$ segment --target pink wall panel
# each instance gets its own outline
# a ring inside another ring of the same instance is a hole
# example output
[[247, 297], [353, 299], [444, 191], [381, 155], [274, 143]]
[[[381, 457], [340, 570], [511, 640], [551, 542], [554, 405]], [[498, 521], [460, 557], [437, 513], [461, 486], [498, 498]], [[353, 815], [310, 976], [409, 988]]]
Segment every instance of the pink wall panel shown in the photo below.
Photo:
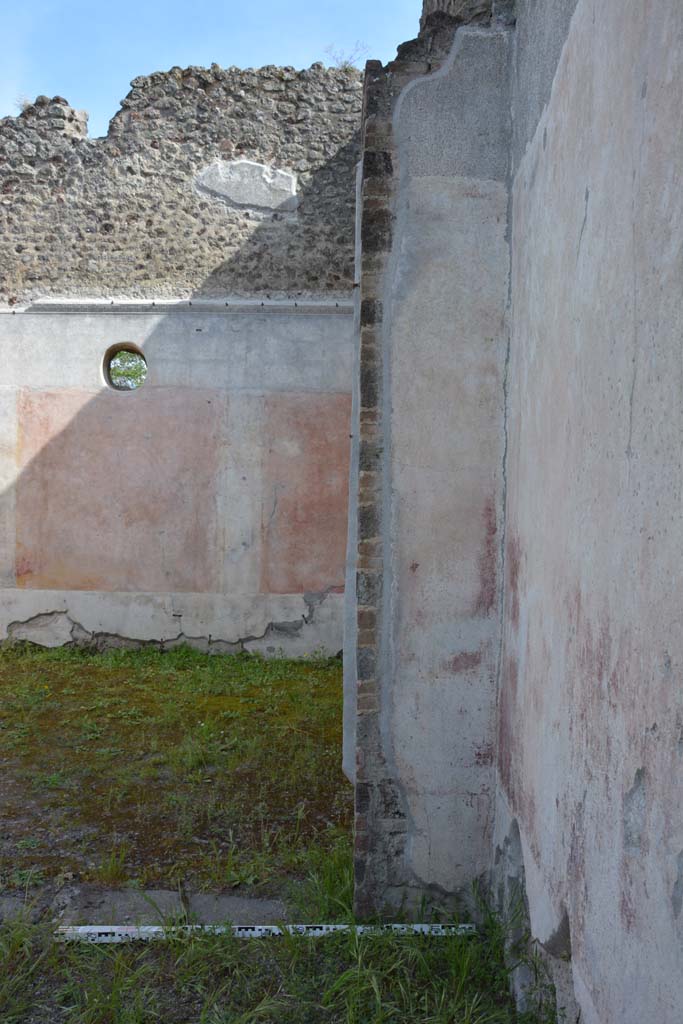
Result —
[[225, 395], [213, 390], [144, 388], [139, 392], [124, 394], [73, 391], [22, 392], [19, 402], [19, 451], [20, 473], [16, 490], [16, 585], [27, 588], [120, 591], [216, 591], [221, 557], [217, 549], [216, 495]]
[[263, 592], [286, 593], [343, 588], [347, 521], [349, 442], [351, 399], [347, 394], [273, 394], [265, 400], [264, 500], [262, 522], [263, 561], [261, 588]]

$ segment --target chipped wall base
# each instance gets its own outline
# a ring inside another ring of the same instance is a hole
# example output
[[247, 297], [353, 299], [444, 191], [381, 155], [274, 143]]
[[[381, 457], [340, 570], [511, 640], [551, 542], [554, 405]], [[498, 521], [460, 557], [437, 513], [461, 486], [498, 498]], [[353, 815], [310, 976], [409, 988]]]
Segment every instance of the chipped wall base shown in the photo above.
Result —
[[[518, 822], [499, 788], [497, 797], [493, 860], [490, 883], [490, 902], [506, 925], [506, 949], [508, 962], [515, 965], [510, 974], [511, 991], [520, 1012], [537, 1011], [543, 1006], [554, 1005], [560, 1024], [579, 1024], [580, 1009], [576, 1001], [571, 956], [571, 939], [567, 915], [561, 918], [554, 931], [546, 936], [542, 943], [534, 933], [530, 919], [525, 867], [525, 852]], [[526, 859], [528, 863], [532, 855], [527, 850]]]
[[184, 644], [209, 653], [235, 653], [247, 651], [265, 656], [308, 657], [314, 655], [335, 656], [343, 645], [343, 595], [329, 592], [275, 596], [257, 595], [235, 599], [213, 594], [148, 594], [4, 590], [0, 613], [0, 637], [13, 642], [31, 642], [49, 648], [70, 645], [79, 645], [101, 649], [153, 646], [166, 650]]

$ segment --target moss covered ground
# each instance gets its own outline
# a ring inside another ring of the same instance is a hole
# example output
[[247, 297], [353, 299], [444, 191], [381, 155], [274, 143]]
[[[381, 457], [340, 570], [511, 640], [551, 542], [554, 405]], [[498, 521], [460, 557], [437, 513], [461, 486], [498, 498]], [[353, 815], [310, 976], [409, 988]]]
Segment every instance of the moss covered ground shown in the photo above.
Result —
[[72, 649], [48, 651], [33, 647], [6, 647], [0, 651], [0, 745], [3, 780], [2, 809], [4, 838], [0, 858], [0, 884], [6, 892], [64, 875], [109, 885], [133, 883], [151, 887], [189, 887], [219, 891], [239, 886], [274, 892], [306, 869], [311, 856], [348, 842], [352, 803], [351, 788], [341, 772], [341, 663], [337, 660], [266, 660], [251, 655], [208, 656], [183, 647], [166, 653], [148, 650], [94, 654]]

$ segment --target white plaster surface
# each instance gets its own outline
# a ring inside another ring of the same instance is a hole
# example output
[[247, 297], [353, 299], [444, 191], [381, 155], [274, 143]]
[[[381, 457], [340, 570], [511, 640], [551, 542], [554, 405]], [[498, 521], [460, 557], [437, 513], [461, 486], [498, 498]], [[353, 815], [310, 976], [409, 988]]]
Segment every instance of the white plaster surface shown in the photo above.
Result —
[[216, 160], [198, 174], [195, 180], [199, 189], [225, 200], [236, 206], [273, 211], [293, 212], [297, 207], [297, 179], [295, 174], [252, 161], [246, 160], [225, 161]]
[[404, 803], [408, 833], [403, 866], [404, 884], [469, 895], [472, 880], [486, 871], [490, 862], [494, 777], [495, 686], [499, 629], [500, 530], [502, 525], [503, 379], [507, 334], [505, 317], [509, 260], [507, 243], [508, 37], [504, 31], [458, 31], [451, 57], [441, 72], [412, 83], [401, 96], [394, 119], [400, 176], [392, 258], [384, 294], [385, 394], [385, 446], [390, 452], [385, 494], [384, 525], [386, 541], [382, 648], [380, 662], [383, 757]]
[[[396, 769], [403, 782], [414, 834], [410, 846], [411, 869], [419, 878], [453, 892], [484, 870], [489, 858], [498, 620], [498, 531], [501, 523], [502, 401], [507, 257], [505, 239], [507, 191], [502, 183], [461, 178], [422, 178], [405, 187], [404, 200], [411, 211], [394, 281], [401, 298], [394, 305], [391, 359], [392, 417], [393, 593], [394, 670], [389, 717]], [[419, 323], [419, 369], [416, 365], [415, 333]]]
[[521, 830], [532, 931], [541, 941], [550, 942], [568, 912], [574, 982], [584, 1024], [640, 1024], [644, 1021], [679, 1021], [683, 1002], [683, 820], [680, 795], [683, 782], [683, 633], [681, 623], [683, 378], [681, 300], [683, 219], [681, 108], [683, 104], [683, 6], [676, 0], [626, 6], [618, 0], [579, 0], [544, 114], [515, 176], [513, 213], [512, 338], [510, 362], [506, 619], [499, 755], [503, 789]]
[[513, 65], [506, 65], [507, 37], [495, 29], [458, 30], [451, 59], [438, 74], [417, 79], [404, 91], [394, 118], [398, 183], [390, 262], [384, 277], [384, 410], [383, 599], [379, 661], [381, 735], [358, 728], [360, 764], [366, 755], [375, 772], [365, 789], [394, 783], [401, 811], [369, 821], [370, 857], [380, 848], [377, 902], [468, 886], [478, 876], [490, 877], [501, 896], [526, 890], [532, 936], [543, 946], [571, 1024], [637, 1024], [683, 1020], [683, 641], [680, 567], [683, 562], [683, 385], [681, 285], [683, 278], [683, 75], [683, 5], [677, 0], [625, 4], [619, 0], [518, 0]]
[[328, 594], [312, 608], [302, 595], [271, 595], [247, 593], [233, 597], [220, 594], [179, 593], [173, 594], [17, 589], [2, 590], [0, 606], [0, 634], [16, 640], [28, 640], [50, 648], [91, 638], [111, 636], [114, 640], [164, 643], [187, 642], [203, 649], [243, 643], [245, 648], [269, 656], [282, 652], [291, 657], [309, 656], [320, 650], [332, 656], [342, 647], [342, 594]]
[[17, 396], [14, 390], [0, 388], [0, 586], [13, 586], [15, 575], [14, 565], [15, 553], [15, 493], [12, 485], [16, 477], [17, 469]]
[[311, 312], [304, 316], [278, 308], [277, 304], [262, 312], [258, 303], [248, 312], [223, 314], [167, 310], [162, 313], [93, 312], [89, 304], [86, 312], [78, 312], [73, 302], [63, 311], [38, 312], [39, 306], [20, 313], [0, 313], [0, 350], [4, 358], [0, 388], [45, 389], [68, 388], [105, 389], [102, 364], [105, 351], [112, 345], [132, 342], [143, 351], [148, 364], [146, 387], [211, 387], [217, 383], [231, 390], [278, 391], [316, 390], [349, 392], [353, 362], [352, 316]]
[[356, 229], [355, 270], [356, 284], [354, 306], [354, 365], [353, 372], [348, 520], [345, 586], [343, 683], [344, 691], [343, 718], [343, 769], [348, 779], [354, 784], [356, 779], [357, 721], [357, 684], [356, 673], [358, 638], [356, 587], [356, 564], [358, 545], [358, 486], [360, 466], [360, 308], [361, 247], [362, 165], [358, 164], [356, 178]]

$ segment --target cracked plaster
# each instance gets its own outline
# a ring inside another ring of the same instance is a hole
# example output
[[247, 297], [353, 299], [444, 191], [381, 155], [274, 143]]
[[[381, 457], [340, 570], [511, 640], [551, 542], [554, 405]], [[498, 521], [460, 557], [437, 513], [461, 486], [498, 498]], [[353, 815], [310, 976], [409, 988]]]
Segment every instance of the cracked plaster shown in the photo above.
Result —
[[[260, 615], [241, 622], [244, 632], [233, 626], [233, 632], [225, 633], [219, 610], [210, 622], [204, 615], [203, 625], [213, 625], [213, 630], [197, 633], [198, 617], [164, 609], [167, 600], [161, 597], [153, 599], [151, 595], [131, 595], [132, 615], [125, 595], [97, 595], [98, 600], [89, 600], [89, 594], [59, 595], [60, 608], [54, 608], [56, 600], [39, 591], [23, 604], [36, 604], [47, 609], [5, 622], [4, 632], [8, 640], [28, 642], [47, 647], [74, 645], [104, 649], [112, 647], [136, 648], [146, 646], [168, 649], [183, 644], [210, 653], [258, 652], [266, 656], [281, 653], [292, 658], [322, 652], [331, 655], [338, 653], [342, 645], [340, 626], [341, 594], [325, 592], [277, 600], [264, 606]], [[116, 620], [115, 604], [122, 629], [115, 631], [98, 629], [98, 619]], [[277, 620], [266, 620], [269, 612], [293, 611], [299, 606], [300, 616]], [[171, 606], [182, 601], [187, 595], [175, 595]], [[144, 608], [147, 612], [146, 622], [139, 613]], [[131, 619], [139, 628], [130, 628]], [[157, 607], [149, 608], [152, 600]]]

